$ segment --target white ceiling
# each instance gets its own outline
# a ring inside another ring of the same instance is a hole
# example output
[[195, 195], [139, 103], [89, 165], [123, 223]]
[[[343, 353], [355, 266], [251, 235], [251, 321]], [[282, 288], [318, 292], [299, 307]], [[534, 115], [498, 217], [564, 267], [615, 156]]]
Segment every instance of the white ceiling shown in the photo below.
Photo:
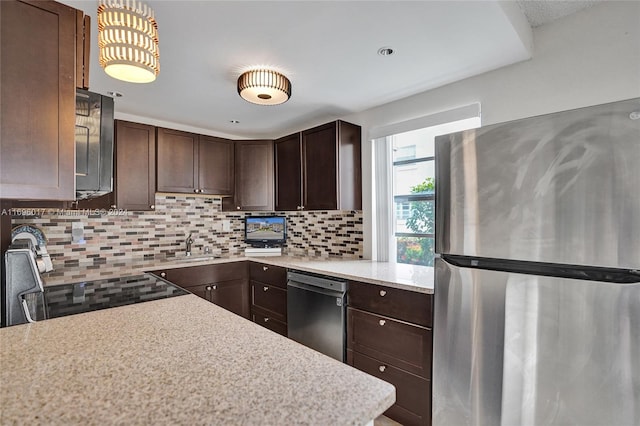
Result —
[[[124, 96], [116, 100], [116, 116], [183, 129], [200, 130], [204, 133], [243, 138], [273, 138], [530, 58], [531, 29], [522, 9], [515, 2], [475, 1], [146, 1], [154, 9], [159, 28], [160, 50], [160, 74], [155, 82], [148, 84], [125, 83], [108, 77], [98, 65], [97, 54], [96, 1], [62, 1], [92, 16], [90, 90], [105, 94], [109, 91], [121, 92]], [[261, 106], [248, 103], [239, 97], [236, 90], [236, 81], [242, 70], [255, 65], [269, 65], [288, 76], [292, 82], [292, 98], [280, 106]], [[376, 53], [383, 46], [394, 48], [395, 54], [384, 58]]]

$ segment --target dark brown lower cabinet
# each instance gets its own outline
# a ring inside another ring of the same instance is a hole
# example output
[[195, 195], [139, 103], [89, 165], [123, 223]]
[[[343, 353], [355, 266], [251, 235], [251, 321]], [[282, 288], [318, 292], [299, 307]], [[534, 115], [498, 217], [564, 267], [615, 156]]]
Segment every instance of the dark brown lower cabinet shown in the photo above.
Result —
[[396, 386], [396, 403], [384, 414], [406, 426], [431, 424], [431, 384], [432, 352], [432, 316], [433, 296], [426, 294], [350, 281], [347, 314], [347, 363], [352, 366], [388, 382]]
[[215, 304], [248, 319], [250, 318], [249, 299], [247, 288], [247, 282], [246, 278], [214, 283], [211, 285], [210, 296], [210, 301]]
[[287, 336], [287, 270], [281, 267], [266, 265], [254, 262], [249, 262], [249, 270], [251, 293], [251, 317], [252, 321], [284, 336]]
[[388, 363], [383, 362], [356, 352], [348, 351], [348, 363], [358, 369], [396, 386], [396, 403], [384, 414], [405, 425], [421, 425], [430, 424], [431, 402], [430, 381], [424, 378], [407, 372]]
[[250, 308], [248, 270], [246, 262], [233, 262], [229, 263], [177, 268], [153, 272], [157, 275], [185, 289], [193, 294], [245, 318], [250, 319]]

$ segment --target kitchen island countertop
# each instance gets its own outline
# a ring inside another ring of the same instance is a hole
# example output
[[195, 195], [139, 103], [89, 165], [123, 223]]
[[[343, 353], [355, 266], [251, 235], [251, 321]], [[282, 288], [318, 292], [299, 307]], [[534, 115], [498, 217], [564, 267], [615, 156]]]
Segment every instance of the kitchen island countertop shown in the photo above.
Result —
[[215, 259], [205, 258], [201, 261], [195, 256], [187, 259], [173, 257], [149, 259], [138, 259], [114, 258], [108, 262], [100, 264], [76, 264], [68, 266], [53, 265], [57, 268], [51, 273], [43, 274], [44, 285], [54, 285], [141, 274], [139, 273], [165, 269], [197, 266], [201, 265], [242, 261], [252, 261], [307, 272], [322, 274], [345, 279], [387, 286], [416, 292], [432, 294], [434, 290], [434, 268], [424, 266], [366, 260], [362, 260], [326, 258], [305, 258], [285, 256], [269, 257], [232, 257]]
[[396, 400], [393, 386], [265, 329], [193, 295], [185, 295], [166, 299], [59, 318], [1, 329], [0, 423], [71, 424], [256, 424], [269, 425], [292, 424], [365, 424], [385, 411]]

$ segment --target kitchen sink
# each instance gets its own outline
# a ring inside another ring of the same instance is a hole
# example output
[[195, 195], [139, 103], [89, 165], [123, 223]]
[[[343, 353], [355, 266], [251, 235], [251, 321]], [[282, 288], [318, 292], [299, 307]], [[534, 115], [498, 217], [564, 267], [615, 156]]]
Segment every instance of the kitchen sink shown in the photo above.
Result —
[[184, 257], [176, 258], [177, 261], [182, 262], [191, 262], [208, 261], [221, 258], [221, 256], [207, 255], [205, 256], [196, 256]]

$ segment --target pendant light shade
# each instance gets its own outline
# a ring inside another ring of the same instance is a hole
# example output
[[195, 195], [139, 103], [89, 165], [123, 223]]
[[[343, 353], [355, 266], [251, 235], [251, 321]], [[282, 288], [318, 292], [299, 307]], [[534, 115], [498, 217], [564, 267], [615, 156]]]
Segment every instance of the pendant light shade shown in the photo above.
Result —
[[262, 105], [275, 105], [284, 103], [291, 97], [291, 83], [287, 77], [280, 73], [272, 70], [264, 69], [257, 69], [245, 72], [238, 78], [237, 87], [238, 92], [241, 97], [249, 102]]
[[153, 10], [144, 3], [136, 0], [100, 0], [97, 13], [98, 27], [99, 63], [106, 73], [112, 77], [124, 81], [138, 83], [146, 83], [154, 81], [159, 73], [158, 27], [154, 17]]

